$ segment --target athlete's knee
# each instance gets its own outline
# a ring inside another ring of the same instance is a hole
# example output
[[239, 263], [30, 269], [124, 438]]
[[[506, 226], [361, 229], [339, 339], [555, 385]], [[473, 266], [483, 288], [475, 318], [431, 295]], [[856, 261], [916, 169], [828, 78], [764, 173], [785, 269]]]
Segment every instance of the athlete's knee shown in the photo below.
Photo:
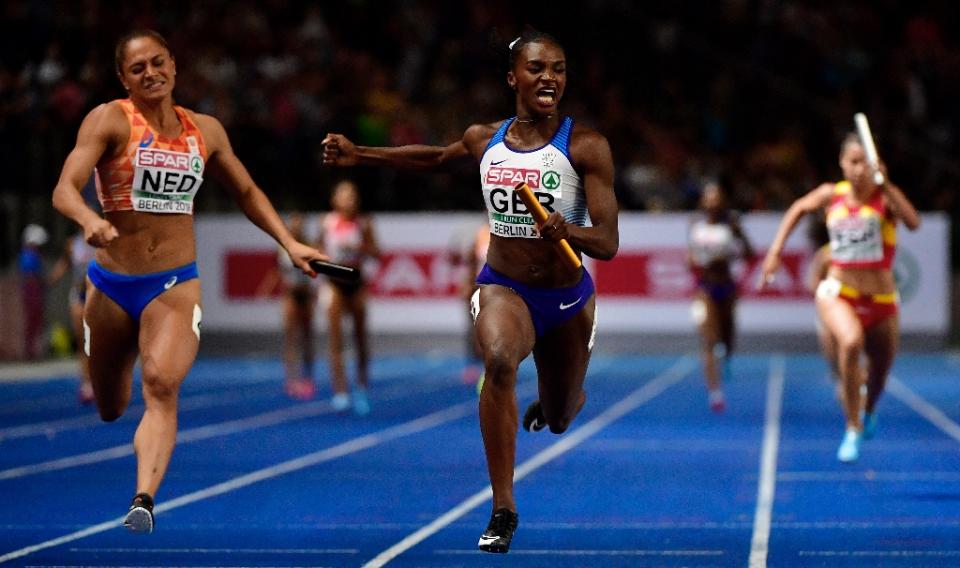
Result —
[[485, 384], [490, 384], [499, 388], [513, 388], [516, 381], [516, 371], [518, 363], [515, 359], [503, 351], [497, 350], [493, 350], [490, 352], [486, 353], [484, 358], [485, 372]]
[[846, 334], [837, 337], [837, 348], [841, 358], [849, 359], [859, 356], [863, 349], [864, 345], [864, 339], [862, 334], [851, 333], [853, 334]]
[[183, 377], [169, 368], [155, 362], [149, 361], [145, 361], [143, 365], [142, 374], [142, 378], [144, 390], [144, 394], [151, 397], [156, 400], [171, 400], [176, 397]]
[[116, 406], [106, 405], [98, 405], [98, 412], [100, 417], [103, 422], [113, 422], [120, 418], [124, 413], [125, 408]]

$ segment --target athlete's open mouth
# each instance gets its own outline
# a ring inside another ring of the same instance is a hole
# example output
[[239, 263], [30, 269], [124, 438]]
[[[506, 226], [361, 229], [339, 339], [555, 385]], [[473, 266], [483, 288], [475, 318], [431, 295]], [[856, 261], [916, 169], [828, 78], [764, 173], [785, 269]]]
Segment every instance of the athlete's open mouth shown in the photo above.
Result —
[[539, 104], [546, 106], [553, 106], [557, 101], [557, 89], [554, 87], [544, 87], [537, 90], [536, 93]]

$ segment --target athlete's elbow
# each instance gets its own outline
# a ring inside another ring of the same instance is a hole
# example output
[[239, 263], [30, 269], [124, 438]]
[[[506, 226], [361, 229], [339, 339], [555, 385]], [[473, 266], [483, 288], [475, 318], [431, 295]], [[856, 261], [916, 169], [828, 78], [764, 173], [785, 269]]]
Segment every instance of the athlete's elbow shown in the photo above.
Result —
[[613, 259], [616, 255], [619, 248], [619, 244], [618, 240], [614, 240], [611, 242], [607, 243], [593, 254], [591, 256], [597, 260], [607, 261]]

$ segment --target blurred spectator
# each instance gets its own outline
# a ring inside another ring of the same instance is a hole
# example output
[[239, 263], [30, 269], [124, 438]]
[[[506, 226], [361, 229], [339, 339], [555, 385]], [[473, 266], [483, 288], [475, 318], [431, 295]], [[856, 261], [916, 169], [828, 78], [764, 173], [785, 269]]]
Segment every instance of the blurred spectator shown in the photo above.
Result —
[[24, 331], [25, 351], [26, 359], [40, 359], [45, 352], [43, 343], [45, 290], [44, 269], [40, 249], [48, 240], [48, 232], [42, 227], [35, 224], [29, 224], [22, 233], [22, 246], [19, 259], [25, 327]]
[[[226, 1], [172, 2], [160, 12], [151, 0], [133, 0], [114, 10], [99, 2], [45, 4], [13, 0], [0, 9], [0, 38], [6, 57], [0, 67], [0, 126], [8, 140], [17, 140], [0, 158], [5, 177], [0, 192], [22, 196], [55, 185], [55, 172], [43, 165], [62, 161], [73, 142], [70, 134], [93, 102], [123, 96], [102, 64], [110, 59], [115, 38], [104, 31], [149, 25], [169, 34], [174, 53], [197, 55], [177, 60], [179, 72], [188, 76], [177, 102], [221, 117], [240, 155], [282, 208], [323, 209], [323, 197], [300, 189], [336, 181], [333, 174], [319, 167], [320, 140], [332, 129], [371, 144], [446, 143], [463, 135], [450, 125], [496, 119], [510, 108], [496, 77], [505, 77], [504, 44], [527, 22], [564, 38], [571, 67], [590, 80], [567, 91], [565, 107], [609, 137], [618, 169], [616, 192], [624, 208], [655, 210], [693, 209], [698, 188], [706, 178], [727, 178], [734, 203], [745, 209], [780, 208], [811, 188], [811, 180], [839, 176], [835, 144], [822, 144], [850, 130], [854, 111], [870, 115], [881, 153], [920, 209], [955, 203], [951, 193], [960, 180], [960, 165], [953, 151], [960, 126], [960, 111], [954, 103], [960, 93], [960, 46], [952, 39], [952, 3], [879, 2], [813, 3], [796, 0], [752, 3], [735, 0], [701, 3], [691, 12], [684, 3], [638, 3], [592, 0], [578, 4], [576, 18], [546, 15], [535, 6], [507, 6], [499, 0], [454, 3], [429, 0], [338, 3]], [[448, 191], [449, 186], [477, 187], [474, 171], [468, 169], [443, 176], [358, 171], [369, 209], [478, 209], [480, 192]], [[205, 212], [224, 208], [215, 190], [199, 195]]]

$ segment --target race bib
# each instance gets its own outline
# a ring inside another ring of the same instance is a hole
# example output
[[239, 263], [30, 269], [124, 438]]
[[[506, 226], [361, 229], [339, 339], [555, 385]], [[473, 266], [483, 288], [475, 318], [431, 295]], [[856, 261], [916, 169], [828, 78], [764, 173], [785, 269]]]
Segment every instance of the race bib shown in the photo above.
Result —
[[842, 262], [874, 262], [882, 260], [884, 252], [881, 232], [880, 219], [875, 216], [849, 216], [831, 223], [829, 228], [831, 252], [831, 259]]
[[195, 143], [190, 145], [191, 153], [149, 148], [138, 148], [134, 160], [134, 177], [131, 198], [134, 210], [141, 212], [172, 214], [193, 214], [193, 200], [203, 181], [204, 161]]

